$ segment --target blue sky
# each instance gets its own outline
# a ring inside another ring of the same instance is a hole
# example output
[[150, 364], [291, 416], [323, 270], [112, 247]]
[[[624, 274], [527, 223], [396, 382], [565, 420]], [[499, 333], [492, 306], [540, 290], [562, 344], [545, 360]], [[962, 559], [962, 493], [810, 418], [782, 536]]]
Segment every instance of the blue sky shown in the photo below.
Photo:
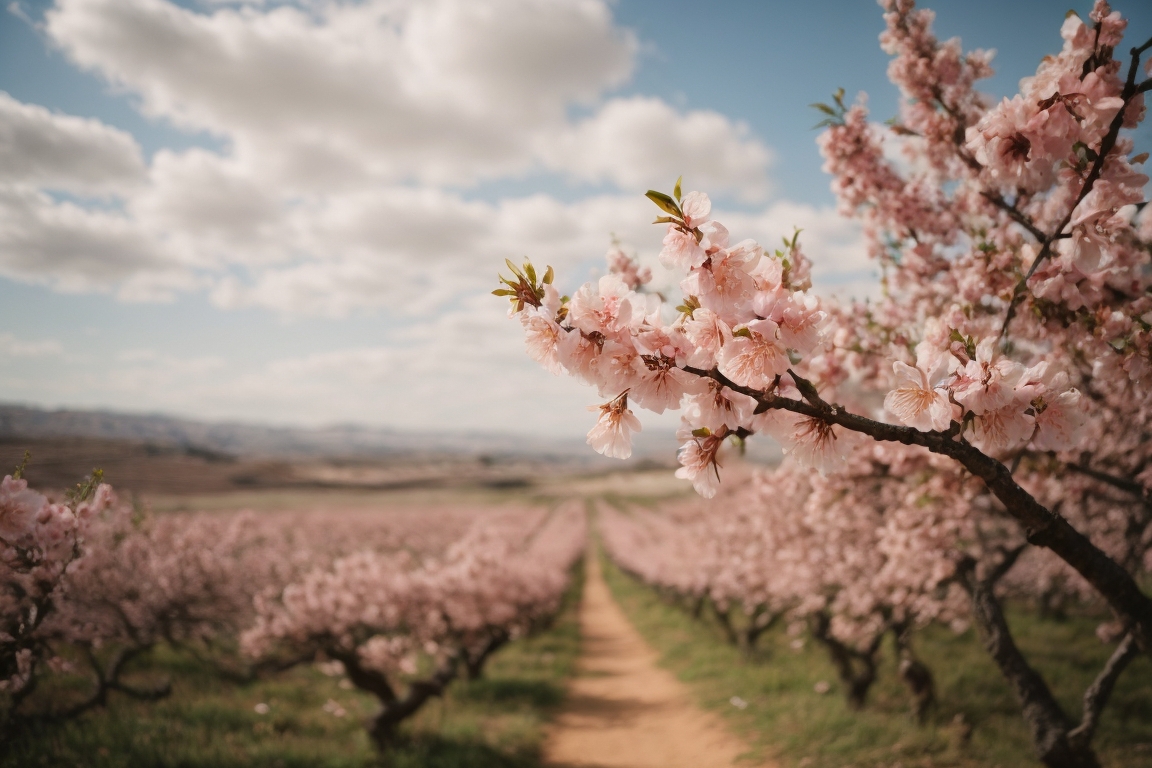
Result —
[[[814, 142], [812, 102], [825, 100], [836, 87], [866, 92], [876, 120], [895, 115], [896, 100], [876, 38], [884, 24], [873, 2], [711, 3], [587, 0], [541, 6], [526, 0], [451, 2], [392, 3], [389, 12], [315, 0], [294, 16], [290, 5], [156, 0], [21, 0], [0, 14], [0, 89], [10, 96], [0, 115], [54, 141], [0, 204], [0, 400], [50, 406], [96, 407], [286, 424], [357, 422], [405, 428], [527, 430], [574, 435], [587, 428], [595, 393], [537, 371], [519, 349], [518, 330], [485, 293], [504, 255], [554, 262], [569, 287], [592, 275], [613, 232], [652, 262], [659, 237], [639, 196], [649, 184], [669, 186], [678, 172], [710, 193], [734, 221], [767, 242], [802, 225], [824, 288], [856, 291], [869, 276], [851, 224], [838, 219]], [[966, 48], [996, 48], [996, 75], [983, 90], [1007, 96], [1045, 53], [1057, 51], [1066, 2], [943, 1], [933, 4], [939, 37], [961, 36]], [[1152, 6], [1118, 2], [1135, 34], [1152, 35]], [[18, 139], [0, 123], [0, 161]]]

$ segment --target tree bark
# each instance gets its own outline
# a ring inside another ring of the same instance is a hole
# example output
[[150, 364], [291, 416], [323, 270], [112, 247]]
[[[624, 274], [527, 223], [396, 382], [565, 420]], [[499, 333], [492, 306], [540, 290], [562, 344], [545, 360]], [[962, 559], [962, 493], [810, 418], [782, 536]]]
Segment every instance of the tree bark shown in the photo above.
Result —
[[1039, 759], [1050, 768], [1099, 768], [1098, 758], [1087, 743], [1070, 739], [1071, 723], [1044, 680], [1027, 662], [1014, 641], [999, 601], [994, 593], [994, 579], [981, 579], [976, 575], [975, 562], [970, 560], [961, 566], [961, 583], [970, 596], [973, 616], [985, 647], [1011, 686], [1019, 702]]
[[921, 446], [932, 452], [951, 458], [980, 479], [1004, 506], [1009, 515], [1022, 527], [1029, 543], [1051, 550], [1087, 580], [1108, 603], [1122, 623], [1131, 628], [1138, 646], [1144, 653], [1152, 653], [1152, 598], [1144, 594], [1130, 573], [1058, 514], [1046, 508], [1014, 480], [1010, 469], [963, 439], [956, 424], [949, 430], [925, 432], [909, 427], [881, 422], [851, 413], [841, 406], [825, 402], [811, 382], [789, 371], [804, 399], [798, 400], [782, 397], [772, 391], [760, 391], [737, 384], [715, 369], [684, 368], [688, 373], [717, 380], [732, 390], [757, 399], [757, 414], [774, 409], [786, 410], [867, 435], [879, 441]]
[[447, 687], [457, 675], [458, 666], [456, 658], [447, 660], [430, 678], [415, 681], [411, 683], [405, 696], [385, 703], [381, 709], [368, 723], [369, 734], [379, 751], [386, 752], [395, 742], [396, 730], [400, 723], [414, 714], [430, 699], [441, 696]]
[[898, 673], [912, 695], [912, 715], [922, 726], [926, 721], [929, 712], [936, 704], [934, 677], [930, 669], [916, 657], [911, 648], [911, 628], [905, 624], [897, 624], [893, 628], [897, 653]]
[[464, 661], [467, 681], [479, 680], [483, 675], [484, 666], [493, 653], [510, 641], [510, 635], [505, 631], [501, 630], [492, 636], [482, 648], [475, 654], [464, 653]]
[[860, 710], [865, 705], [868, 693], [876, 678], [877, 656], [884, 633], [879, 633], [866, 649], [862, 651], [844, 644], [830, 633], [830, 617], [824, 611], [810, 616], [810, 627], [814, 638], [828, 650], [839, 677], [844, 686], [848, 704], [853, 710]]

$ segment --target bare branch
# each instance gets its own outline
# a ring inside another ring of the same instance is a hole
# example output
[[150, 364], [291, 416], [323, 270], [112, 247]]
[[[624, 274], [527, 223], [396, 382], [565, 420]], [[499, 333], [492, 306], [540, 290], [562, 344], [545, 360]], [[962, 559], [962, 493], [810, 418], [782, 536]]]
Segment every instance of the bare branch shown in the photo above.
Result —
[[1092, 684], [1084, 693], [1083, 702], [1084, 709], [1082, 719], [1079, 725], [1068, 733], [1068, 739], [1076, 746], [1085, 747], [1090, 744], [1101, 714], [1104, 709], [1118, 679], [1127, 666], [1139, 652], [1134, 635], [1129, 632], [1119, 644], [1106, 664]]

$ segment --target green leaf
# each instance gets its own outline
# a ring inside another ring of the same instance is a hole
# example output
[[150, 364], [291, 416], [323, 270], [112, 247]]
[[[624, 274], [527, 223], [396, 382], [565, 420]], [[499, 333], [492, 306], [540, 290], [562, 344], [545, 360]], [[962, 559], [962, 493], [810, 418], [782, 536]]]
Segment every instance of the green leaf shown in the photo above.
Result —
[[552, 267], [548, 266], [542, 280], [542, 283], [547, 285], [552, 283], [554, 279], [554, 271]]
[[530, 262], [526, 261], [524, 265], [524, 269], [529, 281], [533, 285], [537, 283], [535, 270], [533, 266]]
[[659, 207], [666, 212], [679, 219], [683, 219], [683, 215], [676, 201], [667, 195], [663, 193], [653, 190], [649, 190], [645, 195]]
[[505, 260], [506, 264], [513, 273], [513, 274], [522, 279], [524, 278], [524, 276], [520, 269], [512, 262], [506, 258]]
[[501, 288], [492, 291], [491, 294], [498, 296], [512, 296], [516, 295], [515, 291], [507, 289]]
[[692, 431], [692, 435], [696, 437], [707, 437], [711, 435], [710, 429], [706, 427], [701, 427]]
[[20, 480], [24, 472], [31, 457], [31, 453], [29, 449], [25, 449], [22, 461], [14, 470], [11, 476], [15, 480]]
[[674, 223], [679, 220], [671, 217], [661, 216], [656, 218], [653, 223], [655, 224], [668, 223]]
[[745, 327], [743, 327], [733, 331], [733, 337], [740, 337], [751, 338], [751, 333], [749, 329]]
[[673, 195], [678, 203], [681, 199], [681, 188], [683, 176], [679, 176], [677, 180], [674, 188]]
[[828, 105], [823, 103], [813, 103], [808, 106], [817, 110], [832, 117], [837, 117], [837, 111]]

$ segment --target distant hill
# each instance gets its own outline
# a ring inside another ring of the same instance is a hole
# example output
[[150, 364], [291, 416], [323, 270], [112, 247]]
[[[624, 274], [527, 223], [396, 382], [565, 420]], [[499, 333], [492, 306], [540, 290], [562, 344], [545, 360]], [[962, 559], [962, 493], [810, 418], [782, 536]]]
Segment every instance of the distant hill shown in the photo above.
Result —
[[[447, 433], [407, 432], [380, 428], [340, 425], [313, 429], [273, 427], [231, 422], [203, 422], [162, 415], [129, 414], [106, 411], [48, 410], [17, 405], [0, 405], [0, 438], [26, 437], [35, 438], [81, 437], [108, 440], [125, 440], [211, 456], [299, 459], [311, 457], [345, 457], [417, 459], [445, 456], [487, 457], [492, 460], [528, 458], [538, 461], [574, 462], [619, 467], [618, 463], [594, 454], [581, 437], [549, 438], [492, 433]], [[675, 438], [670, 432], [648, 431], [637, 434], [634, 457], [638, 460], [648, 459], [667, 464], [674, 456]]]
[[[107, 411], [55, 410], [0, 404], [0, 476], [18, 463], [25, 449], [32, 452], [28, 481], [46, 488], [64, 488], [99, 466], [117, 486], [147, 492], [194, 493], [252, 488], [335, 487], [388, 489], [421, 486], [485, 485], [490, 486], [530, 483], [547, 476], [581, 474], [675, 466], [676, 439], [672, 432], [648, 429], [635, 436], [633, 457], [624, 462], [599, 456], [586, 445], [583, 437], [549, 438], [491, 433], [427, 433], [342, 425], [314, 429], [273, 427], [254, 424], [202, 422], [162, 415], [125, 414]], [[747, 458], [758, 465], [779, 462], [780, 450], [772, 443], [751, 441]]]

